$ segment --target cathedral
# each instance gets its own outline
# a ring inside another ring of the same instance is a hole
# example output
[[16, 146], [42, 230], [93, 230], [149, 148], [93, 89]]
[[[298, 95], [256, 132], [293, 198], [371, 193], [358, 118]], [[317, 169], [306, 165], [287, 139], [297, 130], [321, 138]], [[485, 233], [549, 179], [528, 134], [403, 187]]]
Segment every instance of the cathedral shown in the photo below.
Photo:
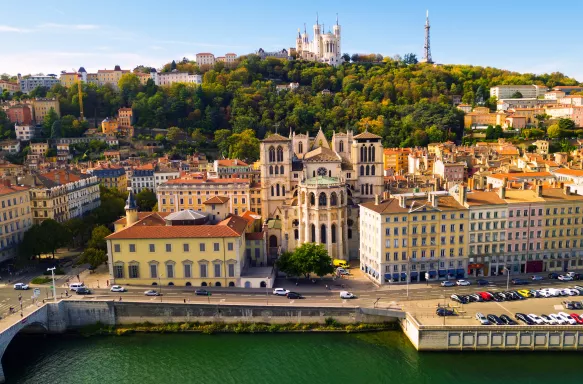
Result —
[[359, 259], [359, 211], [358, 204], [374, 199], [375, 195], [381, 195], [383, 191], [383, 149], [380, 137], [367, 131], [356, 135], [351, 131], [344, 133], [334, 133], [329, 143], [321, 129], [315, 137], [290, 132], [289, 138], [276, 133], [263, 140], [260, 146], [260, 159], [262, 212], [266, 219], [268, 250], [272, 262], [282, 251], [292, 251], [298, 246], [307, 242], [324, 244], [332, 258], [345, 259]]
[[296, 46], [295, 50], [298, 59], [320, 62], [335, 66], [339, 65], [343, 63], [341, 48], [341, 28], [337, 19], [332, 31], [324, 32], [324, 25], [320, 26], [318, 19], [313, 28], [314, 36], [312, 41], [310, 41], [305, 26], [303, 35], [298, 29], [298, 35], [296, 39]]

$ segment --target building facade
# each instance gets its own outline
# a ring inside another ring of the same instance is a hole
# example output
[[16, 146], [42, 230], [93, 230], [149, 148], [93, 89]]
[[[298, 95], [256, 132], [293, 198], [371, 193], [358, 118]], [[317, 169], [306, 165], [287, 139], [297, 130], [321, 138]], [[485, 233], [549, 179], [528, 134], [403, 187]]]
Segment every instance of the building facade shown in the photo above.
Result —
[[30, 198], [28, 188], [11, 184], [8, 180], [4, 180], [0, 186], [0, 202], [1, 206], [0, 213], [0, 263], [17, 256], [18, 245], [22, 241], [24, 234], [32, 225], [32, 220], [30, 202]]
[[61, 117], [60, 104], [57, 98], [37, 98], [33, 100], [33, 107], [34, 119], [37, 124], [42, 124], [45, 116], [46, 116], [52, 108], [55, 111], [58, 117]]
[[60, 83], [60, 82], [56, 75], [51, 74], [44, 76], [31, 76], [24, 78], [18, 74], [18, 80], [20, 87], [20, 92], [27, 94], [31, 91], [37, 87], [45, 87], [49, 89], [54, 85]]
[[327, 34], [324, 30], [324, 26], [319, 24], [318, 18], [313, 28], [313, 40], [311, 41], [305, 29], [302, 35], [298, 29], [298, 35], [296, 39], [296, 45], [295, 50], [298, 59], [322, 62], [330, 65], [337, 66], [343, 63], [342, 54], [341, 27], [338, 22], [338, 17], [336, 23]]

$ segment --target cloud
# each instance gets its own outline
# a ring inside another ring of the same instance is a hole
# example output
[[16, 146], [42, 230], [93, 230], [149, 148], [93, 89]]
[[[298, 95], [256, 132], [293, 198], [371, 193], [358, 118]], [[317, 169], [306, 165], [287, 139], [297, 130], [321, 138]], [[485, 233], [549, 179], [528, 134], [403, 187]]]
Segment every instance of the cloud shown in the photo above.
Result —
[[64, 30], [93, 30], [100, 29], [100, 26], [92, 24], [67, 24], [49, 23], [45, 23], [38, 26], [39, 29], [43, 29]]
[[0, 25], [0, 32], [5, 32], [22, 33], [26, 33], [31, 31], [32, 30], [21, 28], [13, 27], [5, 25]]

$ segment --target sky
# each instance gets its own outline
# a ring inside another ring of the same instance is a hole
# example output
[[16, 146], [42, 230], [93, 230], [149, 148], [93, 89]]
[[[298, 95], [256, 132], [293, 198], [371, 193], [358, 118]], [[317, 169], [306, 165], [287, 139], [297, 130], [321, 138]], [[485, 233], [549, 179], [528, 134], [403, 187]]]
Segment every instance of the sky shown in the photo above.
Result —
[[337, 12], [342, 30], [342, 53], [379, 53], [385, 56], [402, 55], [411, 52], [421, 58], [423, 54], [425, 12], [430, 11], [432, 56], [435, 62], [446, 64], [468, 64], [497, 67], [521, 72], [540, 73], [559, 71], [583, 82], [583, 40], [578, 29], [580, 16], [583, 12], [583, 0], [563, 0], [555, 6], [547, 1], [533, 0], [526, 6], [521, 1], [489, 2], [446, 0], [405, 1], [385, 0], [336, 1], [296, 0], [285, 2], [277, 0], [225, 0], [221, 2], [192, 0], [101, 0], [97, 1], [41, 0], [16, 1], [0, 0], [0, 14], [13, 16], [0, 18], [0, 73], [58, 73], [84, 66], [89, 72], [119, 65], [124, 69], [132, 69], [138, 65], [160, 67], [173, 59], [193, 58], [197, 52], [210, 52], [219, 57], [231, 51], [239, 55], [255, 52], [260, 48], [271, 50], [294, 47], [298, 29], [306, 23], [310, 35], [318, 13], [320, 23], [328, 30], [335, 22]]

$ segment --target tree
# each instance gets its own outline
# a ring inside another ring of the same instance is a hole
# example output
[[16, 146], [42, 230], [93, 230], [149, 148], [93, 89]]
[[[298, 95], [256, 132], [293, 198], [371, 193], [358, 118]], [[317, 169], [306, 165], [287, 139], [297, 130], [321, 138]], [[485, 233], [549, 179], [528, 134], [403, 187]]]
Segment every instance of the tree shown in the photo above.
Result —
[[43, 133], [46, 137], [50, 137], [53, 125], [59, 118], [54, 108], [51, 107], [46, 115], [44, 116], [43, 121]]
[[51, 138], [54, 139], [60, 138], [62, 135], [62, 125], [60, 120], [56, 120], [53, 124], [51, 130]]
[[110, 236], [111, 232], [107, 227], [103, 225], [99, 225], [92, 230], [91, 238], [88, 243], [88, 246], [91, 248], [106, 250], [107, 248], [105, 237]]
[[417, 64], [418, 62], [418, 58], [417, 60], [416, 54], [412, 53], [408, 53], [404, 55], [403, 60], [403, 64], [408, 65]]
[[444, 140], [444, 132], [442, 131], [434, 125], [433, 125], [426, 130], [429, 140], [429, 142], [433, 143], [437, 143], [445, 141]]
[[136, 74], [130, 73], [123, 74], [118, 82], [118, 87], [120, 91], [126, 105], [131, 105], [131, 101], [133, 101], [142, 87], [140, 80]]
[[259, 159], [259, 149], [260, 141], [255, 136], [255, 131], [248, 129], [240, 133], [232, 135], [229, 139], [230, 144], [229, 157], [235, 159], [239, 159], [251, 162], [253, 162]]
[[145, 188], [140, 191], [135, 197], [138, 206], [140, 211], [148, 211], [146, 212], [152, 211], [157, 202], [156, 194], [149, 189]]
[[307, 279], [312, 272], [321, 277], [334, 271], [331, 259], [324, 245], [313, 243], [305, 243], [298, 247], [291, 253], [283, 253], [278, 260], [277, 265], [280, 271], [292, 276], [305, 276]]
[[171, 71], [176, 69], [177, 67], [177, 65], [174, 59], [171, 63], [170, 69]]
[[562, 136], [562, 131], [559, 125], [557, 124], [553, 124], [547, 128], [547, 136], [550, 138], [558, 138]]
[[548, 120], [551, 116], [548, 115], [544, 113], [540, 114], [537, 114], [534, 116], [537, 121], [538, 121], [538, 128], [543, 128], [546, 120]]
[[65, 226], [60, 223], [56, 221], [51, 219], [47, 219], [40, 224], [40, 230], [41, 243], [44, 244], [44, 253], [51, 253], [54, 259], [55, 252], [58, 248], [66, 246], [70, 242], [71, 234]]
[[531, 153], [536, 152], [536, 150], [539, 148], [535, 145], [532, 144], [527, 147], [527, 152]]
[[510, 98], [514, 99], [523, 98], [523, 95], [519, 92], [517, 91], [512, 94]]
[[575, 129], [575, 123], [573, 120], [566, 118], [562, 118], [558, 120], [558, 125], [562, 132], [564, 132], [571, 131]]
[[342, 60], [343, 59], [345, 63], [349, 63], [350, 61], [350, 55], [348, 53], [344, 53], [342, 56]]
[[360, 56], [357, 54], [353, 54], [351, 57], [351, 61], [354, 63], [359, 62], [360, 60]]
[[183, 131], [180, 128], [176, 127], [170, 127], [168, 130], [166, 137], [168, 141], [172, 142], [176, 142], [180, 140], [180, 139], [183, 135]]
[[101, 249], [87, 248], [81, 255], [77, 261], [77, 264], [90, 264], [92, 269], [96, 268], [100, 265], [107, 261], [107, 256], [105, 251]]

